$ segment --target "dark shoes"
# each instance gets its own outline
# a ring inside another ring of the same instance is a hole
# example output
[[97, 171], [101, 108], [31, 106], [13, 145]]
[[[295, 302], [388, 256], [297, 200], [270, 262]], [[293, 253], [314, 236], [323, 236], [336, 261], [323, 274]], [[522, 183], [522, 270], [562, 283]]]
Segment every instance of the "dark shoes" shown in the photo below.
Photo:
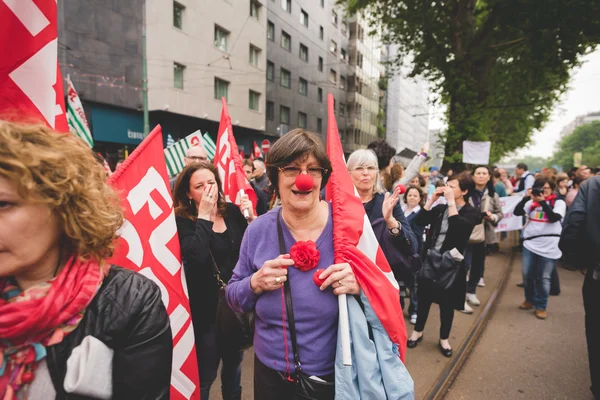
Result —
[[450, 358], [453, 354], [453, 350], [450, 348], [451, 349], [447, 349], [443, 347], [442, 346], [440, 342], [439, 345], [440, 351], [444, 357]]
[[515, 286], [522, 288], [524, 287], [524, 282], [520, 282], [522, 283], [519, 283]]
[[413, 348], [417, 347], [417, 345], [423, 338], [423, 333], [418, 339], [414, 340], [412, 340], [408, 339], [407, 343], [407, 347], [409, 348]]

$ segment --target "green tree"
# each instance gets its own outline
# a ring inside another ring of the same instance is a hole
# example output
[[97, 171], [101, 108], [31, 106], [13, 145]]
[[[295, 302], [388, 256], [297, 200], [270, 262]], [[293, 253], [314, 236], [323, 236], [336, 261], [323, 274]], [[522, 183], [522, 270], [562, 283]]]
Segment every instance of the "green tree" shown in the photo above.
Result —
[[600, 166], [600, 121], [594, 121], [578, 127], [569, 135], [564, 137], [557, 143], [555, 152], [552, 158], [552, 162], [566, 170], [573, 167], [574, 159], [574, 153], [578, 152], [582, 152], [582, 163], [592, 167]]
[[337, 0], [348, 5], [349, 12], [364, 11], [374, 30], [382, 28], [384, 42], [398, 44], [400, 54], [394, 64], [399, 65], [405, 55], [413, 55], [413, 69], [410, 76], [422, 75], [427, 78], [440, 95], [440, 101], [446, 105], [448, 128], [443, 138], [445, 146], [445, 166], [462, 160], [462, 144], [463, 140], [492, 141], [491, 156], [492, 162], [509, 152], [529, 143], [533, 131], [542, 127], [558, 98], [566, 90], [571, 69], [579, 64], [580, 57], [593, 49], [600, 41], [600, 2], [596, 0], [547, 0], [541, 1], [523, 0], [349, 0]]
[[527, 156], [520, 158], [514, 158], [507, 161], [502, 164], [514, 165], [518, 165], [516, 164], [522, 163], [526, 164], [530, 171], [540, 170], [546, 167], [550, 167], [551, 163], [549, 158], [533, 156]]

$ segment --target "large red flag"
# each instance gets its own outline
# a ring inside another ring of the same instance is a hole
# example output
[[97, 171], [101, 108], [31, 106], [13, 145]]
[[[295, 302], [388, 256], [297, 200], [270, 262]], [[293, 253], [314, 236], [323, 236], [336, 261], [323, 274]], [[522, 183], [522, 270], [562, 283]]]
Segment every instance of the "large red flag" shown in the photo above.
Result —
[[195, 347], [195, 340], [185, 279], [182, 267], [180, 248], [163, 148], [161, 127], [157, 126], [129, 157], [122, 163], [108, 180], [120, 193], [123, 206], [126, 212], [126, 221], [121, 230], [117, 249], [110, 262], [138, 272], [153, 280], [161, 288], [162, 298], [170, 318], [173, 341], [173, 354], [170, 399], [200, 399], [199, 380]]
[[216, 147], [216, 153], [213, 161], [218, 171], [223, 187], [223, 191], [227, 201], [232, 202], [239, 206], [241, 202], [241, 196], [244, 192], [249, 197], [255, 210], [257, 202], [257, 197], [252, 187], [246, 178], [237, 144], [233, 135], [233, 130], [225, 99], [222, 97], [222, 110]]
[[326, 199], [332, 202], [333, 234], [336, 264], [346, 262], [350, 264], [360, 286], [380, 321], [393, 343], [397, 345], [402, 359], [404, 361], [408, 336], [399, 299], [399, 289], [390, 266], [381, 249], [364, 210], [364, 206], [355, 191], [355, 187], [347, 169], [333, 109], [333, 97], [330, 93], [328, 97], [328, 115], [327, 152], [332, 164], [332, 173], [327, 186]]
[[2, 54], [0, 61], [0, 114], [2, 118], [43, 123], [58, 131], [68, 132], [65, 110], [63, 84], [58, 65], [57, 52], [58, 40], [57, 35], [57, 0], [0, 0], [0, 47]]

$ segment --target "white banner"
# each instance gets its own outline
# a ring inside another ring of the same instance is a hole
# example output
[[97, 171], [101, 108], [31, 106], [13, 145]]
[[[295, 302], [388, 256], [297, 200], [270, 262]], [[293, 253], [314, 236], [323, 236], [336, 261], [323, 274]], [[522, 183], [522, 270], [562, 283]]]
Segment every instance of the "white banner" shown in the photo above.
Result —
[[489, 164], [489, 158], [490, 152], [491, 142], [485, 142], [463, 141], [463, 163], [485, 165]]
[[510, 196], [508, 197], [503, 197], [499, 198], [501, 207], [504, 215], [503, 219], [499, 223], [495, 230], [497, 232], [502, 232], [509, 231], [518, 230], [522, 229], [523, 225], [523, 216], [514, 216], [514, 210], [518, 203], [523, 199], [522, 196]]

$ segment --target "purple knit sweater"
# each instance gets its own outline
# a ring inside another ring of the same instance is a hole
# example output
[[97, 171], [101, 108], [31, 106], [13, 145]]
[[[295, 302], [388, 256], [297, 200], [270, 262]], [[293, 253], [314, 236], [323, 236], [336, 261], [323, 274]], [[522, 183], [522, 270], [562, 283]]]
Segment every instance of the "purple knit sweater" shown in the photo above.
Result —
[[[227, 288], [226, 297], [231, 307], [240, 312], [256, 311], [256, 328], [254, 340], [255, 354], [264, 365], [282, 372], [286, 371], [286, 352], [283, 333], [282, 313], [285, 309], [283, 289], [267, 292], [258, 295], [252, 292], [250, 285], [251, 275], [263, 266], [265, 261], [277, 258], [280, 254], [277, 227], [278, 207], [258, 218], [248, 226], [242, 242], [239, 259]], [[324, 376], [333, 373], [337, 338], [338, 312], [338, 301], [331, 288], [322, 291], [313, 283], [313, 275], [316, 269], [306, 272], [289, 266], [288, 275], [290, 281], [300, 361], [304, 372], [310, 375]], [[320, 257], [317, 269], [325, 269], [334, 264], [331, 207], [328, 221], [323, 231], [316, 242]], [[286, 315], [287, 352], [290, 372], [294, 372], [294, 363], [292, 347]], [[282, 228], [287, 252], [296, 241], [282, 220]]]

